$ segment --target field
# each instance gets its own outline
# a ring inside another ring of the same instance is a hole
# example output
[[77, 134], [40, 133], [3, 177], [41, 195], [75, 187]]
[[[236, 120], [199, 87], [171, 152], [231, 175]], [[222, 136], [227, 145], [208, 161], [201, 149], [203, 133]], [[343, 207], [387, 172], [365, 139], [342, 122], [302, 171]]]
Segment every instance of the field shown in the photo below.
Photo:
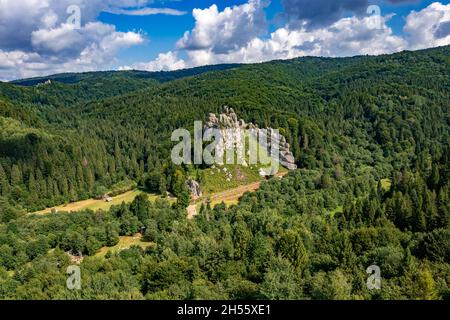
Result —
[[258, 181], [253, 183], [241, 186], [231, 189], [214, 194], [209, 197], [212, 206], [223, 202], [228, 205], [237, 204], [239, 199], [244, 193], [249, 192], [256, 191], [260, 186], [262, 181]]
[[[258, 176], [258, 179], [255, 181], [250, 183], [238, 185], [237, 186], [213, 193], [209, 193], [205, 192], [204, 196], [198, 200], [202, 201], [209, 200], [212, 206], [223, 202], [228, 205], [237, 204], [239, 199], [244, 193], [249, 192], [255, 191], [259, 188], [261, 184], [265, 179]], [[289, 172], [285, 169], [280, 167], [280, 172], [275, 176], [281, 178]]]
[[[79, 211], [89, 209], [95, 211], [100, 209], [106, 211], [110, 209], [114, 205], [119, 205], [123, 202], [128, 203], [132, 202], [136, 196], [145, 192], [138, 189], [134, 189], [114, 197], [111, 202], [107, 202], [103, 200], [90, 199], [71, 203], [42, 210], [43, 211], [34, 212], [34, 214], [47, 214], [52, 212], [52, 210], [60, 211], [71, 212]], [[159, 196], [154, 194], [148, 194], [150, 200], [155, 201]]]
[[[258, 170], [256, 168], [246, 167], [235, 165], [226, 165], [222, 166], [215, 166], [211, 168], [204, 170], [204, 181], [202, 184], [202, 189], [204, 196], [210, 196], [217, 193], [222, 191], [231, 189], [236, 188], [243, 185], [247, 185], [261, 180]], [[231, 174], [233, 178], [229, 179], [227, 178], [227, 174]]]
[[203, 197], [197, 200], [187, 208], [188, 215], [188, 219], [192, 219], [198, 213], [202, 203], [205, 203], [209, 200], [212, 207], [223, 202], [228, 206], [237, 204], [240, 197], [242, 197], [245, 192], [249, 192], [257, 190], [260, 186], [262, 181], [258, 181], [250, 184], [244, 185], [234, 188], [220, 192], [212, 194], [208, 197]]

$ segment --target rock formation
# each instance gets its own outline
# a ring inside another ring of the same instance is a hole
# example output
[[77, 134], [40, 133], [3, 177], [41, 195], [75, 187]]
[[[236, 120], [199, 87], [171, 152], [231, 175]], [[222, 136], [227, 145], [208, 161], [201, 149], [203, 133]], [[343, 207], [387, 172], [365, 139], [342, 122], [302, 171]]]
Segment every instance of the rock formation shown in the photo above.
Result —
[[279, 158], [280, 164], [290, 170], [294, 170], [298, 168], [295, 164], [295, 159], [292, 152], [290, 150], [290, 144], [287, 142], [285, 137], [278, 133], [278, 134], [271, 128], [269, 128], [268, 131], [270, 134], [268, 132], [269, 139], [266, 148], [269, 153], [271, 152], [272, 141], [279, 146]]
[[186, 185], [190, 193], [194, 198], [198, 198], [202, 196], [202, 192], [199, 183], [191, 178], [190, 178], [186, 181]]
[[[215, 114], [211, 113], [205, 126], [205, 130], [210, 129], [216, 129], [220, 130], [221, 138], [217, 143], [216, 150], [217, 154], [217, 158], [223, 160], [218, 162], [218, 164], [223, 164], [223, 161], [226, 150], [237, 150], [237, 152], [243, 151], [244, 139], [242, 133], [247, 127], [245, 121], [237, 118], [237, 116], [233, 109], [226, 106], [225, 105], [223, 113], [220, 114], [218, 119]], [[238, 157], [244, 160], [244, 154], [238, 154]], [[242, 165], [246, 165], [245, 161], [243, 161]]]
[[[211, 128], [220, 130], [221, 134], [221, 140], [217, 143], [216, 150], [219, 159], [223, 159], [226, 150], [233, 149], [239, 151], [244, 149], [244, 137], [242, 134], [242, 130], [249, 130], [255, 137], [259, 134], [263, 134], [263, 129], [260, 129], [257, 124], [247, 123], [243, 120], [238, 118], [233, 108], [225, 106], [223, 111], [217, 118], [216, 114], [210, 113], [205, 126], [205, 130]], [[278, 143], [279, 149], [279, 158], [280, 164], [290, 170], [294, 170], [297, 168], [293, 154], [290, 150], [290, 146], [285, 137], [275, 132], [273, 128], [268, 128], [265, 134], [267, 137], [267, 143], [262, 145], [270, 156], [272, 143]], [[244, 156], [242, 155], [243, 162], [242, 165], [246, 166]]]

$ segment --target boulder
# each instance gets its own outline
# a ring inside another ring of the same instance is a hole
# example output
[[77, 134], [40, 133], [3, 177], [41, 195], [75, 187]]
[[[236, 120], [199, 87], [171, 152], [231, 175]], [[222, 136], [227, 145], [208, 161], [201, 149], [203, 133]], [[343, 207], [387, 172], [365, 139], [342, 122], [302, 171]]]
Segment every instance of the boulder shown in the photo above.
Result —
[[202, 196], [202, 192], [199, 183], [191, 178], [190, 178], [186, 181], [186, 185], [189, 191], [192, 196], [197, 198]]

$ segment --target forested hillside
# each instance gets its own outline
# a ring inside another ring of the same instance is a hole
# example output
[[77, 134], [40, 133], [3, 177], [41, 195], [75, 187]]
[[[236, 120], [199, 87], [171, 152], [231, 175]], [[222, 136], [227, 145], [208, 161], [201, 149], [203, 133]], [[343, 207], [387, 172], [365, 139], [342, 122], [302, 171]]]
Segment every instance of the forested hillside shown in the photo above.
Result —
[[[449, 204], [450, 144], [450, 46], [428, 50], [373, 57], [337, 58], [303, 58], [250, 65], [227, 65], [165, 73], [123, 72], [62, 75], [0, 84], [0, 298], [70, 298], [105, 299], [109, 298], [188, 299], [202, 298], [333, 299], [441, 299], [450, 297], [450, 208]], [[181, 199], [186, 199], [185, 179], [202, 171], [203, 166], [175, 166], [170, 162], [171, 132], [179, 128], [193, 129], [194, 120], [206, 121], [208, 113], [220, 111], [224, 105], [232, 106], [244, 120], [265, 127], [279, 128], [290, 144], [299, 168], [282, 180], [272, 179], [264, 183], [259, 191], [245, 195], [236, 206], [203, 207], [195, 220], [186, 220], [185, 200], [171, 206], [165, 199], [152, 203], [140, 195], [132, 204], [113, 207], [109, 212], [54, 213], [43, 217], [26, 213], [67, 202], [90, 198], [127, 179], [160, 194], [170, 191]], [[100, 257], [94, 255], [103, 247], [114, 247], [121, 237], [136, 234], [143, 225], [146, 229], [143, 239], [153, 244], [145, 249], [137, 247]], [[82, 263], [83, 288], [72, 292], [65, 287], [65, 271], [70, 262], [66, 252], [87, 255]], [[383, 277], [382, 290], [369, 291], [366, 286], [366, 267], [379, 264]]]

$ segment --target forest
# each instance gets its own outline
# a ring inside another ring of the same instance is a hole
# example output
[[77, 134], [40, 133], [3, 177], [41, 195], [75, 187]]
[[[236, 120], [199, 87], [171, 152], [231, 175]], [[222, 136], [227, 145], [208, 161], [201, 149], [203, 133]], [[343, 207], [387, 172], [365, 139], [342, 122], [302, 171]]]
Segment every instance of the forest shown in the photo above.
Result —
[[[310, 57], [248, 65], [222, 65], [171, 72], [154, 73], [135, 71], [58, 75], [0, 84], [0, 299], [412, 299], [450, 299], [450, 46], [421, 51], [396, 53], [392, 55], [331, 58]], [[291, 145], [298, 168], [282, 179], [272, 178], [265, 180], [258, 191], [245, 194], [236, 205], [203, 205], [195, 219], [188, 219], [185, 212], [190, 198], [184, 181], [203, 166], [176, 166], [170, 162], [171, 132], [179, 128], [193, 129], [194, 120], [205, 121], [210, 112], [219, 112], [224, 105], [232, 106], [245, 121], [279, 129]], [[105, 211], [55, 212], [44, 216], [31, 213], [55, 205], [97, 197], [125, 181], [162, 195], [169, 191], [179, 199], [174, 204], [165, 199], [150, 201], [143, 195]], [[66, 287], [67, 269], [74, 255], [81, 255], [82, 290], [71, 290]], [[115, 247], [123, 237], [140, 233], [148, 246], [135, 246], [119, 251], [110, 250], [103, 256], [97, 255], [101, 249]], [[378, 264], [382, 277], [380, 290], [368, 290], [366, 268]]]

